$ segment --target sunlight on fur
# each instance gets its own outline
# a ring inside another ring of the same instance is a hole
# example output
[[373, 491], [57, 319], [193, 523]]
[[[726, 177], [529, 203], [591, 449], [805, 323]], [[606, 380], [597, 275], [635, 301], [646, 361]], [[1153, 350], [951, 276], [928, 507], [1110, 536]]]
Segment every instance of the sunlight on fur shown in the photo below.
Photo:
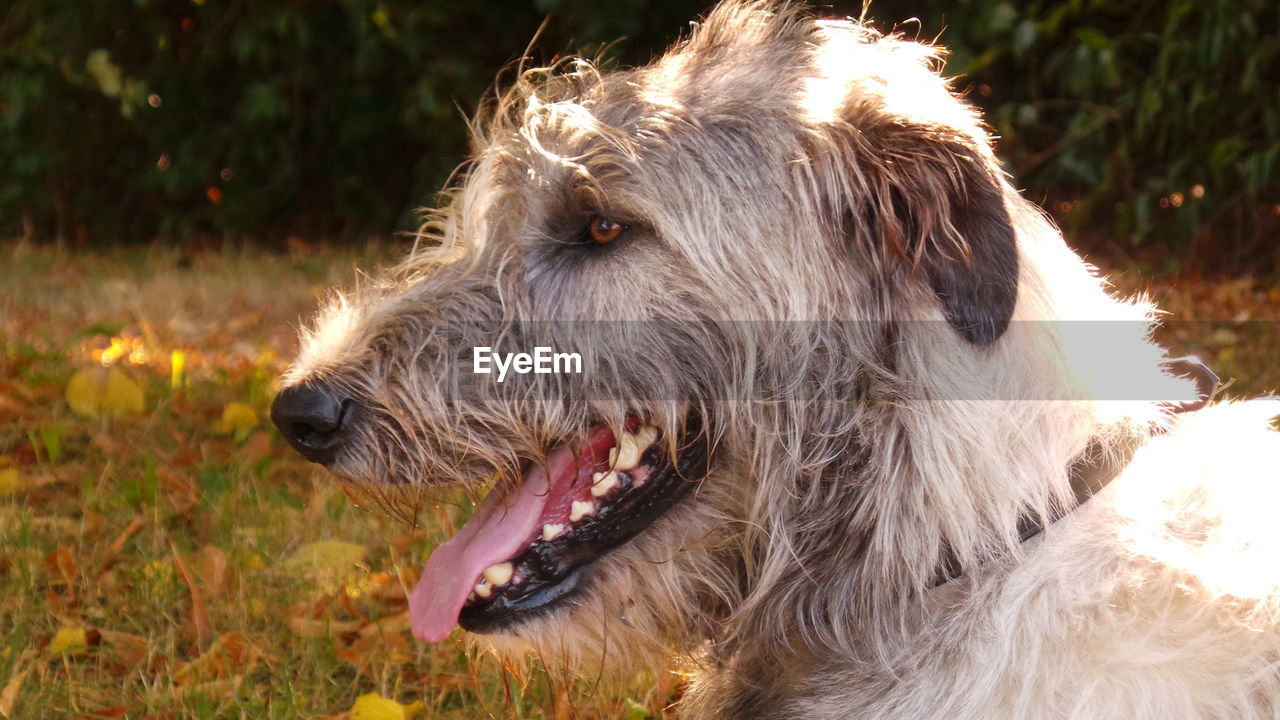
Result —
[[[281, 394], [309, 383], [336, 412], [322, 435], [334, 455], [316, 458], [347, 482], [482, 490], [499, 479], [468, 522], [431, 554], [409, 602], [414, 634], [434, 642], [455, 633], [513, 663], [532, 656], [553, 672], [596, 679], [678, 667], [687, 680], [678, 712], [692, 719], [1266, 719], [1280, 709], [1279, 526], [1275, 516], [1280, 443], [1268, 424], [1277, 404], [1197, 397], [1194, 378], [1171, 376], [1151, 331], [1160, 314], [1145, 298], [1120, 299], [1005, 174], [981, 119], [940, 74], [943, 50], [849, 21], [820, 21], [792, 2], [728, 0], [652, 65], [604, 74], [577, 58], [525, 72], [473, 122], [475, 155], [427, 219], [416, 251], [383, 278], [335, 301], [317, 321]], [[492, 382], [465, 370], [471, 348], [550, 338], [599, 361], [584, 377]], [[596, 474], [622, 484], [616, 471], [672, 480], [671, 485], [628, 479], [625, 494], [595, 496]], [[629, 424], [653, 432], [627, 465], [617, 465]], [[591, 230], [601, 221], [623, 233], [599, 243]]]

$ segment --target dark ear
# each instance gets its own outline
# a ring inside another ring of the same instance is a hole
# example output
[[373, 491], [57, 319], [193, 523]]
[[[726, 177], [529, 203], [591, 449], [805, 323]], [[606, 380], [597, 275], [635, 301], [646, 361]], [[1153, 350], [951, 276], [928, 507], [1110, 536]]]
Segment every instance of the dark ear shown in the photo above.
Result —
[[914, 272], [922, 272], [940, 301], [945, 318], [960, 335], [975, 345], [990, 345], [1008, 328], [1017, 298], [1018, 276], [1018, 257], [1015, 233], [996, 173], [977, 152], [958, 143], [934, 141], [926, 152], [909, 154], [896, 170], [883, 178], [892, 209], [889, 216], [877, 218], [884, 239], [910, 255]]
[[1018, 257], [1014, 229], [1000, 189], [983, 171], [967, 182], [961, 193], [950, 201], [951, 223], [967, 251], [967, 257], [943, 257], [941, 253], [926, 253], [923, 259], [924, 269], [931, 285], [941, 302], [946, 319], [964, 338], [977, 345], [986, 345], [1000, 337], [1008, 327], [1016, 302], [1018, 283]]

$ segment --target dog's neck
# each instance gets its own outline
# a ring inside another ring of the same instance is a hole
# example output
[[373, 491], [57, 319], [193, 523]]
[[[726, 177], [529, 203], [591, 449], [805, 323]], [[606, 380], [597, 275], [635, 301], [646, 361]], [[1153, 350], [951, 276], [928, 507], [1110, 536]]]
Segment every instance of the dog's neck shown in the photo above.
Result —
[[[1018, 538], [1024, 543], [1040, 534], [1046, 526], [1056, 522], [1088, 501], [1109, 484], [1125, 469], [1137, 451], [1149, 438], [1148, 432], [1135, 431], [1110, 441], [1107, 445], [1095, 438], [1072, 463], [1068, 472], [1073, 497], [1070, 505], [1055, 504], [1049, 508], [1049, 514], [1044, 517], [1028, 514], [1023, 515], [1018, 522]], [[1195, 401], [1167, 404], [1170, 414], [1180, 414], [1201, 409], [1211, 402], [1220, 390], [1220, 379], [1199, 358], [1191, 356], [1170, 360], [1166, 365], [1172, 374], [1194, 378], [1199, 396]], [[933, 583], [935, 587], [954, 580], [966, 571], [949, 551], [937, 570]], [[1148, 428], [1149, 433], [1162, 434], [1164, 427]]]

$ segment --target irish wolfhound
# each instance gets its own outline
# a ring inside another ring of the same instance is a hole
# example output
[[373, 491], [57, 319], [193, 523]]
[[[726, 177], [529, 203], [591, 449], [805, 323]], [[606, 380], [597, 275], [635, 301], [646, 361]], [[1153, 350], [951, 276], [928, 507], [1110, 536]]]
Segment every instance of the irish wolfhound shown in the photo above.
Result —
[[525, 73], [476, 126], [475, 158], [426, 228], [427, 243], [383, 279], [336, 299], [309, 331], [272, 414], [299, 451], [351, 482], [487, 490], [464, 526], [430, 555], [409, 605], [415, 635], [439, 643], [459, 625], [505, 652], [533, 651], [593, 675], [676, 660], [690, 673], [680, 712], [695, 718], [1276, 718], [1280, 712], [1276, 474], [1280, 452], [1269, 403], [1199, 402], [1191, 379], [1166, 371], [1164, 352], [1148, 339], [1155, 310], [1143, 300], [1119, 300], [1004, 177], [977, 114], [939, 77], [939, 50], [845, 21], [820, 21], [787, 3], [726, 1], [666, 55], [640, 69], [603, 74], [581, 59]]

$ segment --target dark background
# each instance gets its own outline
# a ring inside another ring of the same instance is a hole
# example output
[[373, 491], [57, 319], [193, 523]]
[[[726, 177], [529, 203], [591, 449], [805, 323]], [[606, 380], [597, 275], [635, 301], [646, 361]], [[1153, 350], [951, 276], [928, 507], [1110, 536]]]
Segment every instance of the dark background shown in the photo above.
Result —
[[[18, 0], [0, 3], [0, 236], [77, 245], [128, 242], [280, 242], [291, 236], [340, 243], [414, 228], [415, 215], [467, 153], [464, 117], [546, 23], [530, 55], [539, 64], [574, 50], [599, 51], [623, 64], [643, 63], [677, 37], [710, 3], [685, 0], [536, 0], [529, 2], [413, 0]], [[1013, 3], [984, 0], [877, 0], [868, 13], [880, 29], [939, 41], [953, 49], [947, 72], [987, 114], [1009, 169], [1031, 198], [1046, 205], [1078, 244], [1116, 249], [1222, 272], [1274, 273], [1280, 260], [1280, 12], [1272, 0], [1081, 0]], [[861, 3], [836, 3], [821, 12], [859, 15]]]

